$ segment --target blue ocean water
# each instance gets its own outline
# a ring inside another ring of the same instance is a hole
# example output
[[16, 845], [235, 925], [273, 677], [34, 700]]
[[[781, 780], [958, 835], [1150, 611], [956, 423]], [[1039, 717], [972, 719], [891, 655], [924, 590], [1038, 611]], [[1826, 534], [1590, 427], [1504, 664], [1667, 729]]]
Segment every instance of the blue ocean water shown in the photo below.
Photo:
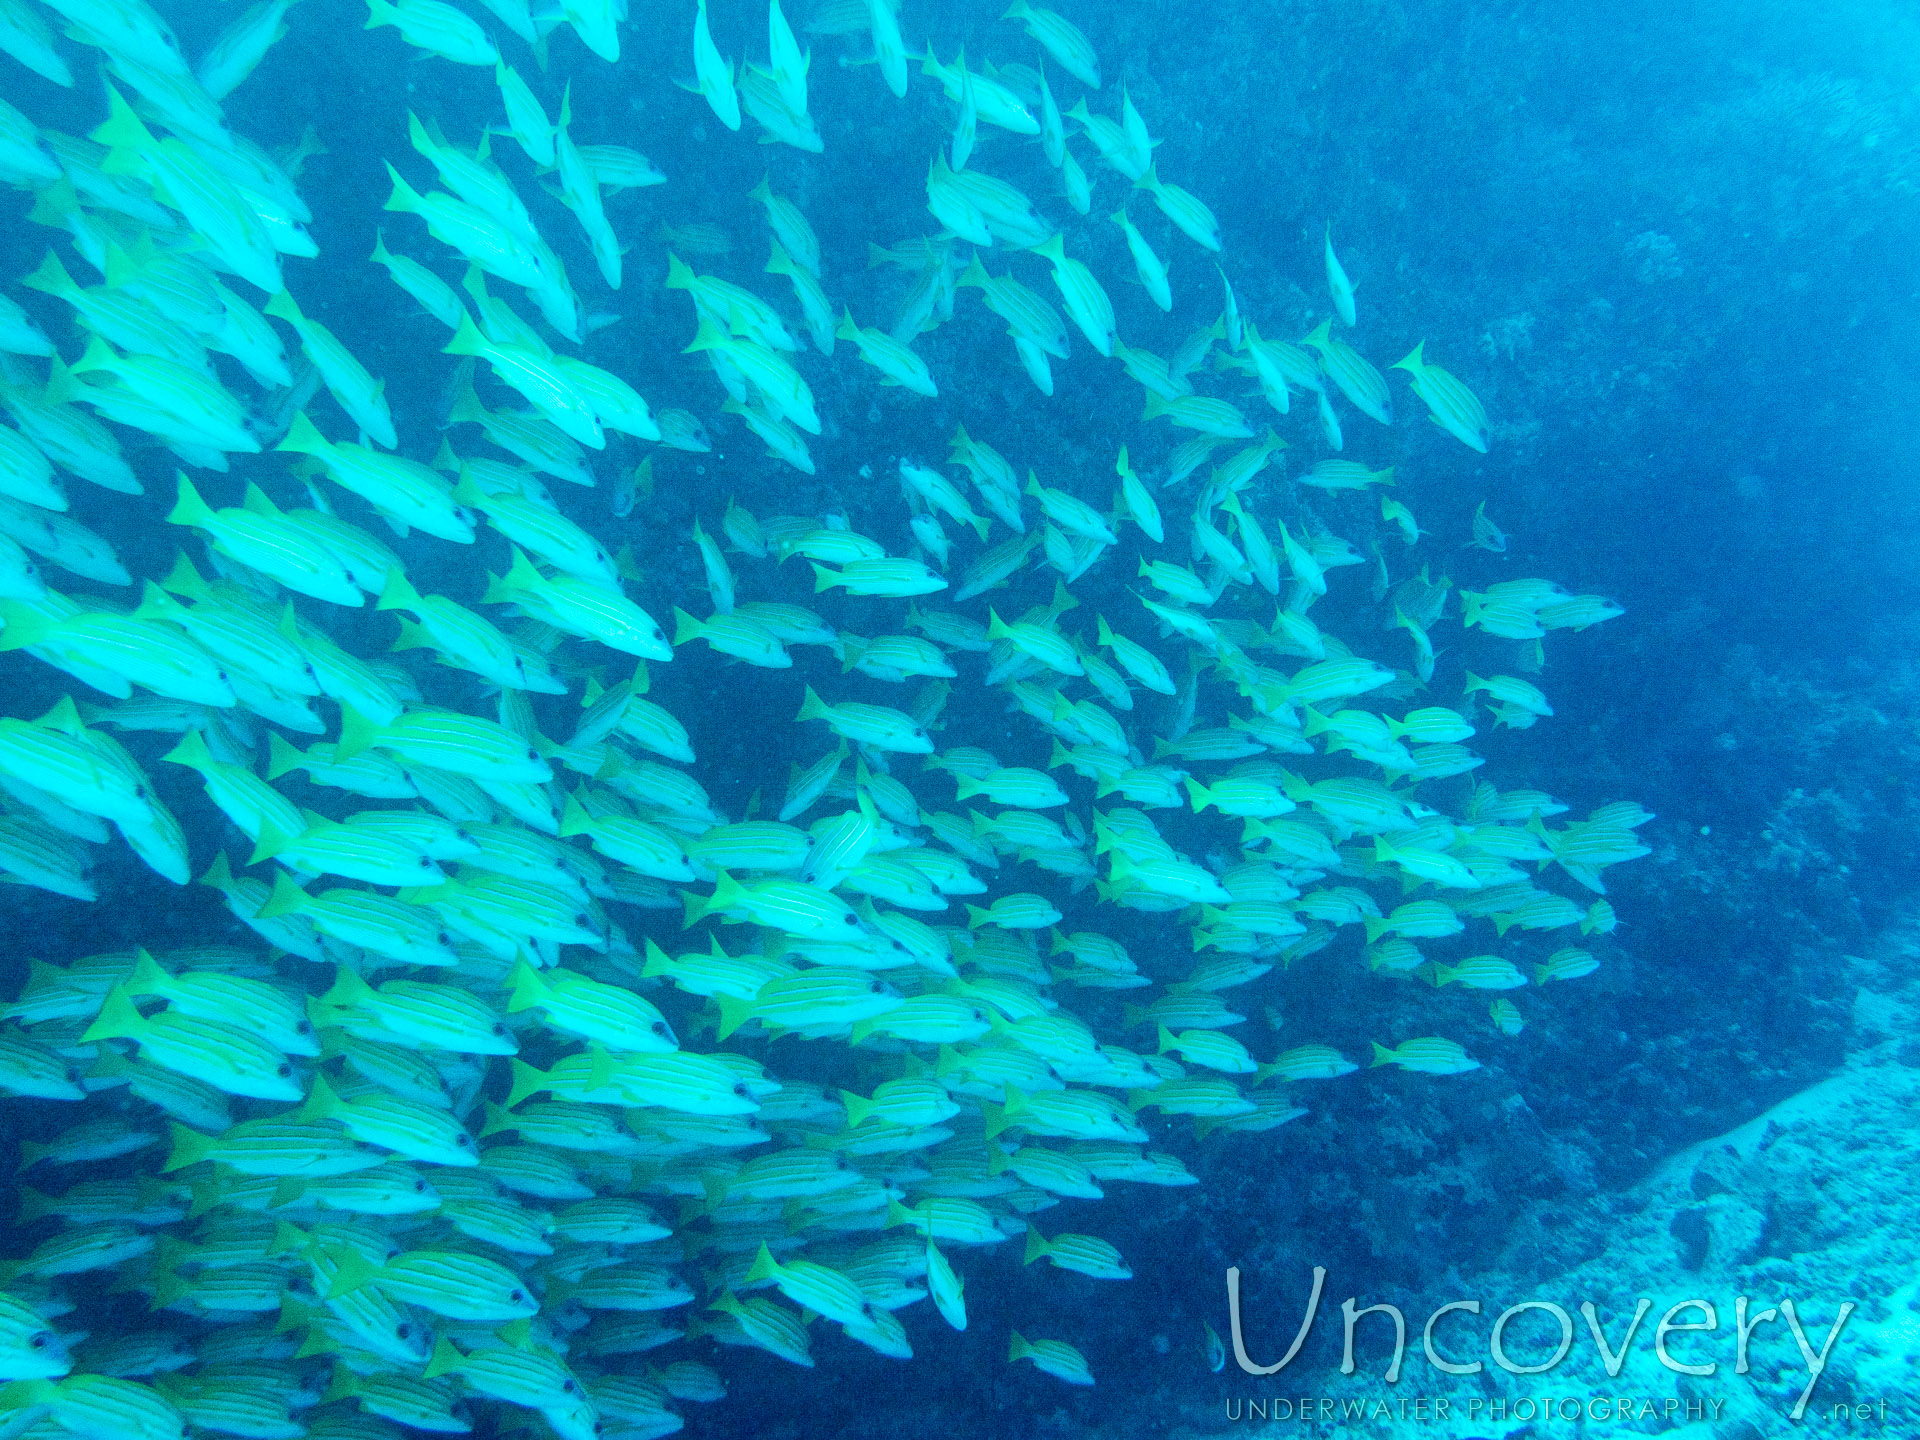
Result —
[[[689, 1434], [1217, 1434], [1234, 1402], [1299, 1392], [1353, 1398], [1388, 1362], [1362, 1328], [1360, 1376], [1340, 1375], [1339, 1301], [1393, 1302], [1418, 1323], [1438, 1302], [1585, 1295], [1563, 1278], [1598, 1259], [1656, 1295], [1798, 1292], [1819, 1325], [1857, 1288], [1867, 1237], [1896, 1270], [1912, 1236], [1847, 1224], [1845, 1193], [1806, 1197], [1748, 1172], [1645, 1201], [1645, 1180], [1689, 1148], [1899, 1041], [1907, 1015], [1863, 1021], [1862, 992], [1899, 994], [1911, 906], [1913, 513], [1901, 477], [1914, 293], [1915, 26], [1897, 7], [1144, 4], [1066, 11], [1098, 49], [1105, 82], [1091, 108], [1117, 116], [1121, 83], [1157, 140], [1158, 174], [1201, 197], [1219, 218], [1217, 258], [1072, 144], [1096, 187], [1089, 215], [1070, 207], [1037, 142], [982, 124], [972, 164], [1031, 196], [1111, 296], [1120, 337], [1166, 357], [1222, 311], [1221, 267], [1240, 311], [1272, 339], [1305, 337], [1332, 309], [1322, 255], [1330, 232], [1356, 287], [1359, 323], [1348, 334], [1393, 393], [1393, 424], [1381, 426], [1335, 392], [1345, 457], [1395, 474], [1392, 492], [1430, 534], [1416, 551], [1381, 516], [1377, 495], [1316, 490], [1297, 478], [1332, 452], [1298, 388], [1284, 417], [1250, 377], [1209, 364], [1200, 385], [1289, 443], [1246, 493], [1267, 531], [1332, 532], [1363, 562], [1332, 570], [1316, 619], [1355, 652], [1410, 671], [1415, 659], [1375, 588], [1376, 549], [1391, 586], [1422, 566], [1454, 583], [1431, 691], [1403, 679], [1391, 711], [1462, 706], [1464, 672], [1525, 674], [1555, 713], [1531, 729], [1495, 728], [1482, 700], [1471, 746], [1486, 768], [1419, 791], [1457, 818], [1483, 775], [1502, 790], [1533, 787], [1572, 807], [1634, 799], [1658, 815], [1637, 833], [1652, 852], [1606, 877], [1620, 929], [1582, 939], [1573, 931], [1494, 935], [1434, 947], [1445, 963], [1486, 950], [1526, 971], [1562, 944], [1588, 945], [1599, 969], [1515, 994], [1526, 1028], [1504, 1037], [1486, 1019], [1491, 995], [1368, 969], [1358, 925], [1222, 994], [1260, 1061], [1305, 1042], [1335, 1045], [1360, 1073], [1289, 1087], [1307, 1113], [1275, 1130], [1199, 1137], [1188, 1118], [1143, 1111], [1152, 1149], [1174, 1152], [1198, 1183], [1109, 1186], [1106, 1199], [1037, 1211], [1026, 1222], [1116, 1245], [1133, 1272], [1123, 1283], [1020, 1262], [1021, 1241], [959, 1250], [971, 1324], [955, 1333], [925, 1301], [901, 1310], [911, 1362], [876, 1354], [817, 1320], [811, 1369], [697, 1336], [606, 1369], [690, 1357], [715, 1366], [726, 1402], [680, 1405]], [[759, 293], [799, 332], [789, 287], [765, 273], [761, 177], [803, 210], [819, 234], [823, 285], [862, 324], [888, 330], [910, 298], [910, 271], [870, 263], [870, 249], [934, 234], [924, 183], [956, 108], [914, 65], [904, 100], [884, 84], [865, 35], [811, 34], [810, 107], [825, 142], [819, 155], [731, 131], [680, 85], [693, 74], [690, 6], [636, 4], [614, 64], [592, 55], [563, 24], [542, 63], [478, 4], [468, 10], [580, 143], [632, 146], [668, 183], [607, 196], [625, 281], [611, 290], [578, 226], [509, 139], [490, 140], [590, 314], [618, 319], [556, 346], [700, 418], [706, 454], [609, 436], [590, 491], [549, 480], [560, 508], [632, 567], [626, 591], [671, 632], [674, 607], [712, 614], [694, 521], [715, 534], [730, 500], [762, 518], [840, 514], [896, 557], [914, 553], [900, 461], [942, 467], [956, 426], [1103, 511], [1121, 443], [1166, 515], [1167, 544], [1149, 548], [1137, 528], [1071, 585], [1064, 626], [1091, 641], [1096, 615], [1153, 647], [1181, 682], [1201, 649], [1159, 633], [1136, 600], [1141, 555], [1185, 562], [1198, 479], [1160, 490], [1182, 432], [1141, 417], [1142, 389], [1068, 321], [1073, 355], [1034, 387], [1004, 331], [968, 288], [912, 341], [939, 386], [937, 398], [880, 384], [843, 339], [831, 359], [802, 349], [821, 424], [813, 475], [770, 458], [721, 409], [687, 296], [664, 286], [668, 252]], [[303, 0], [285, 36], [222, 106], [235, 133], [285, 155], [311, 128], [323, 146], [297, 176], [319, 258], [285, 260], [301, 306], [384, 381], [401, 455], [490, 452], [471, 426], [446, 428], [455, 365], [446, 332], [366, 260], [377, 232], [457, 286], [465, 265], [414, 217], [383, 211], [389, 162], [425, 188], [432, 171], [408, 144], [409, 110], [461, 146], [502, 122], [488, 70], [430, 57], [342, 0]], [[850, 673], [822, 647], [794, 646], [791, 669], [743, 666], [690, 643], [651, 669], [651, 696], [687, 727], [714, 809], [731, 820], [770, 815], [823, 729], [793, 721], [804, 683], [830, 699], [910, 707], [921, 685]], [[210, 888], [168, 884], [117, 842], [95, 849], [94, 903], [13, 886], [0, 896], [20, 937], [5, 984], [27, 982], [28, 957], [62, 966], [88, 954], [237, 944], [261, 958], [263, 975], [317, 995], [331, 972], [298, 960], [268, 960]], [[182, 547], [207, 569], [206, 546], [165, 521], [178, 460], [132, 430], [116, 431], [147, 491], [137, 498], [70, 482], [73, 515], [110, 542], [135, 580], [160, 579]], [[1197, 963], [1187, 919], [1103, 902], [1098, 891], [1009, 855], [993, 890], [1042, 893], [1064, 913], [1122, 942], [1158, 986]], [[1553, 631], [1535, 672], [1524, 644], [1462, 628], [1458, 591], [1541, 576], [1626, 613], [1582, 632]], [[984, 746], [1006, 765], [1045, 767], [1054, 736], [983, 683], [984, 656], [958, 655], [938, 747]], [[1037, 67], [1044, 53], [994, 6], [907, 2], [905, 39], [945, 60]], [[510, 559], [500, 534], [474, 546], [405, 538], [337, 490], [341, 512], [403, 556], [409, 578], [505, 621], [481, 602]], [[1289, 1339], [1315, 1266], [1328, 1272], [1324, 1310], [1293, 1368], [1269, 1381], [1207, 1366], [1204, 1326], [1227, 1334], [1225, 1270], [1237, 1266], [1259, 1315], [1253, 1358], [1270, 1363]], [[96, 1336], [158, 1325], [197, 1336], [217, 1317], [144, 1311], [141, 1264], [44, 1283], [75, 1306], [55, 1323]], [[127, 732], [123, 738], [182, 822], [197, 873], [249, 848], [191, 773], [158, 760], [177, 737]], [[84, 136], [106, 116], [96, 50], [60, 40], [76, 83], [60, 88], [6, 61], [7, 102], [43, 129]], [[817, 595], [807, 563], [732, 556], [743, 597], [807, 605], [872, 637], [900, 630], [906, 602]], [[33, 187], [7, 192], [6, 284], [71, 363], [85, 343], [65, 306], [16, 285], [52, 244], [88, 283], [65, 235], [29, 220]], [[752, 1036], [733, 1045], [774, 1075], [867, 1093], [893, 1063], [845, 1044]], [[1490, 419], [1484, 456], [1423, 419], [1426, 406], [1387, 368], [1418, 343], [1474, 390]], [[80, 1118], [161, 1119], [119, 1088], [77, 1104], [8, 1099], [12, 1132], [52, 1141]], [[1719, 1433], [1771, 1434], [1805, 1377], [1776, 1369], [1710, 1392], [1736, 1406]], [[535, 696], [541, 731], [562, 738], [576, 723], [589, 670], [597, 684], [630, 674], [631, 657], [569, 641], [566, 697]], [[239, 455], [192, 480], [216, 505], [254, 481], [285, 507], [306, 503], [287, 456]], [[1240, 858], [1240, 835], [1217, 816], [1149, 812], [1172, 847], [1218, 874]], [[1373, 1044], [1439, 1033], [1481, 1062], [1447, 1077], [1363, 1067]], [[7, 715], [45, 713], [62, 696], [109, 701], [36, 658], [6, 658]], [[1151, 1053], [1152, 1029], [1126, 1024], [1129, 992], [1059, 987], [1062, 1004], [1111, 1044]], [[1008, 1332], [1070, 1340], [1099, 1381], [1091, 1390], [1007, 1361]], [[1038, 557], [1005, 589], [954, 607], [980, 622], [1046, 604], [1058, 577]], [[363, 656], [386, 655], [389, 615], [305, 602], [301, 611]], [[1173, 313], [1149, 296], [1108, 216], [1124, 203], [1169, 267]], [[1175, 738], [1179, 702], [1137, 687], [1124, 721], [1144, 763]], [[495, 699], [473, 676], [402, 658], [427, 699], [492, 716]], [[608, 911], [632, 943], [680, 950], [679, 898]], [[1334, 1417], [1354, 1433], [1511, 1434], [1517, 1421]], [[131, 1157], [24, 1172], [21, 1183], [59, 1191], [74, 1179], [155, 1173], [159, 1144]], [[696, 997], [628, 976], [694, 1048], [719, 1048]], [[762, 59], [768, 47], [757, 6], [710, 8], [724, 56]], [[158, 6], [194, 58], [236, 17], [232, 6]], [[1821, 1398], [1899, 1399], [1843, 1349]], [[921, 803], [964, 813], [946, 779], [897, 754], [891, 768]], [[1210, 729], [1247, 710], [1230, 680], [1206, 678], [1190, 723]], [[1001, 244], [980, 254], [1059, 304], [1046, 263]], [[1400, 1392], [1505, 1396], [1507, 1382], [1432, 1373]], [[291, 799], [337, 819], [367, 802], [289, 779]], [[1218, 611], [1264, 625], [1277, 597], [1241, 584]], [[1362, 771], [1324, 749], [1277, 756], [1312, 779]], [[476, 1399], [475, 1432], [499, 1434], [536, 1413]], [[1112, 800], [1054, 771], [1089, 832]], [[276, 400], [223, 359], [220, 374], [264, 421]], [[714, 1251], [685, 1263], [703, 1303], [722, 1289]], [[613, 497], [644, 456], [653, 487], [628, 514]], [[338, 441], [355, 428], [322, 389], [309, 412]], [[56, 588], [105, 602], [132, 596], [48, 569]], [[1673, 1372], [1647, 1361], [1633, 1393], [1666, 1395]], [[58, 1228], [20, 1225], [6, 1248], [24, 1257]], [[1760, 1217], [1743, 1243], [1724, 1240], [1736, 1202]], [[495, 409], [522, 403], [482, 367], [481, 396]], [[1504, 551], [1471, 546], [1482, 503]], [[1086, 91], [1046, 62], [1062, 110]], [[1399, 885], [1353, 861], [1385, 909]], [[43, 384], [45, 362], [10, 364], [10, 384]], [[957, 578], [982, 548], [955, 524]], [[1810, 1165], [1840, 1149], [1829, 1131], [1804, 1141]], [[1557, 873], [1541, 883], [1587, 905], [1596, 896]], [[565, 1052], [542, 1034], [527, 1047], [542, 1066]], [[325, 1358], [285, 1362], [321, 1388]], [[76, 1033], [39, 1032], [89, 1063]]]

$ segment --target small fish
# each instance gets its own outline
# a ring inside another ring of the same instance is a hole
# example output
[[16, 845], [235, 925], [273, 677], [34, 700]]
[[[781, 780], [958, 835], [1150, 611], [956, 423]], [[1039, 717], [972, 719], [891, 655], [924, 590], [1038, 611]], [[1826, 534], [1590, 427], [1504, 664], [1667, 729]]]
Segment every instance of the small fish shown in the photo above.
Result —
[[1079, 28], [1056, 12], [1030, 5], [1024, 0], [1016, 0], [1001, 18], [1021, 21], [1031, 38], [1038, 42], [1070, 74], [1095, 90], [1102, 88], [1098, 57], [1091, 43]]
[[1322, 369], [1346, 398], [1364, 414], [1384, 425], [1391, 425], [1393, 413], [1391, 395], [1384, 377], [1356, 350], [1331, 333], [1332, 320], [1324, 320], [1315, 330], [1301, 340], [1301, 346], [1318, 352]]
[[1527, 984], [1526, 978], [1509, 960], [1489, 955], [1466, 958], [1453, 965], [1435, 966], [1434, 981], [1436, 986], [1458, 983], [1470, 989], [1511, 989]]
[[1569, 947], [1555, 952], [1545, 961], [1535, 966], [1535, 980], [1539, 985], [1554, 981], [1577, 979], [1599, 969], [1598, 961], [1587, 950]]
[[1401, 502], [1383, 494], [1381, 498], [1381, 514], [1383, 520], [1399, 529], [1403, 540], [1409, 545], [1416, 544], [1425, 531], [1420, 528], [1411, 510]]
[[850, 559], [835, 572], [814, 561], [812, 567], [816, 576], [815, 593], [832, 588], [843, 588], [848, 594], [900, 598], [933, 593], [947, 589], [949, 582], [930, 567], [919, 561], [890, 558]]
[[707, 222], [693, 222], [684, 225], [660, 228], [660, 237], [673, 251], [705, 258], [715, 258], [731, 254], [734, 248], [732, 237], [723, 227]]
[[1430, 418], [1438, 425], [1473, 450], [1485, 455], [1489, 444], [1488, 422], [1480, 401], [1465, 385], [1447, 371], [1424, 361], [1424, 344], [1423, 340], [1411, 353], [1391, 367], [1409, 372], [1415, 392], [1428, 405]]
[[1039, 1369], [1073, 1385], [1092, 1386], [1095, 1382], [1084, 1356], [1074, 1347], [1061, 1340], [1028, 1341], [1015, 1330], [1011, 1336], [1008, 1361], [1030, 1360]]
[[967, 1328], [967, 1314], [964, 1297], [964, 1281], [929, 1237], [927, 1244], [926, 1257], [928, 1289], [940, 1314], [953, 1329], [963, 1331]]
[[117, 986], [109, 992], [96, 1019], [84, 1033], [83, 1040], [125, 1039], [135, 1042], [146, 1060], [208, 1084], [227, 1093], [271, 1100], [293, 1101], [303, 1097], [292, 1065], [284, 1053], [248, 1031], [232, 1025], [193, 1017], [170, 1009], [149, 1017], [142, 1016], [123, 987]]
[[836, 338], [853, 341], [865, 362], [881, 372], [883, 384], [902, 387], [927, 397], [937, 397], [938, 389], [924, 361], [907, 346], [882, 331], [855, 325], [850, 310], [845, 313], [835, 333]]
[[1036, 1259], [1044, 1258], [1058, 1268], [1070, 1270], [1098, 1279], [1121, 1280], [1132, 1278], [1133, 1273], [1114, 1246], [1096, 1236], [1058, 1233], [1049, 1241], [1036, 1228], [1029, 1226], [1023, 1263], [1030, 1264]]
[[1124, 207], [1109, 218], [1120, 228], [1133, 258], [1140, 281], [1156, 305], [1163, 311], [1170, 312], [1173, 304], [1166, 264], [1153, 250], [1150, 244], [1133, 224]]
[[792, 658], [775, 634], [751, 619], [737, 615], [718, 614], [702, 622], [676, 606], [674, 613], [676, 627], [674, 643], [682, 646], [695, 639], [703, 639], [716, 650], [762, 668], [786, 668], [793, 664]]
[[1390, 1064], [1419, 1073], [1442, 1075], [1457, 1074], [1480, 1068], [1479, 1062], [1469, 1057], [1457, 1042], [1441, 1037], [1424, 1037], [1403, 1042], [1393, 1050], [1374, 1042], [1372, 1064], [1376, 1066]]
[[1331, 224], [1329, 220], [1325, 233], [1324, 258], [1329, 291], [1336, 314], [1343, 324], [1351, 328], [1357, 323], [1353, 285], [1335, 254], [1331, 241]]
[[1085, 263], [1065, 254], [1062, 237], [1056, 234], [1033, 248], [1034, 252], [1052, 264], [1054, 281], [1068, 312], [1094, 349], [1103, 356], [1112, 357], [1116, 331], [1111, 301]]
[[462, 64], [490, 67], [499, 63], [499, 53], [485, 31], [473, 20], [454, 7], [434, 0], [368, 0], [369, 14], [365, 29], [394, 25], [408, 44]]
[[1197, 197], [1179, 186], [1166, 183], [1159, 178], [1154, 164], [1148, 161], [1139, 175], [1134, 177], [1136, 187], [1146, 189], [1164, 215], [1177, 227], [1205, 249], [1217, 253], [1222, 249], [1218, 221], [1209, 207]]

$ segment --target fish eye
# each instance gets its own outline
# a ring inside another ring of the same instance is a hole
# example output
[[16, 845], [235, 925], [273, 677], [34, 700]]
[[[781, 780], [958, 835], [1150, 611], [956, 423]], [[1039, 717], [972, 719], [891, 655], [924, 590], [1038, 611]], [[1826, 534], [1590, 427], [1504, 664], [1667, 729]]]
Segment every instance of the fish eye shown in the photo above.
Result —
[[539, 759], [537, 751], [530, 747], [525, 752], [527, 759], [532, 760]]
[[149, 793], [147, 787], [143, 785], [136, 785], [134, 789], [134, 794], [135, 798], [143, 800], [148, 798]]
[[432, 862], [429, 857], [422, 855], [417, 860], [418, 865], [423, 868], [431, 868]]
[[413, 1326], [407, 1322], [403, 1322], [397, 1326], [395, 1333], [397, 1338], [404, 1340], [411, 1338], [413, 1331]]
[[422, 1178], [414, 1180], [413, 1187], [414, 1192], [418, 1194], [425, 1194], [427, 1187], [427, 1182]]
[[454, 943], [451, 934], [443, 930], [437, 934], [436, 939], [438, 944], [445, 946], [450, 946]]
[[501, 1023], [495, 1023], [492, 1027], [492, 1033], [497, 1036], [506, 1034], [506, 1027]]
[[658, 1035], [666, 1035], [670, 1033], [668, 1027], [664, 1021], [654, 1023], [651, 1027], [651, 1033]]
[[732, 1088], [732, 1093], [736, 1096], [742, 1098], [748, 1098], [748, 1091], [743, 1081], [735, 1084]]
[[590, 925], [590, 918], [584, 914], [576, 914], [573, 918], [573, 923], [578, 926], [585, 927]]
[[283, 1063], [277, 1067], [275, 1072], [278, 1077], [283, 1078], [290, 1078], [293, 1073], [293, 1068], [290, 1063]]
[[470, 1137], [466, 1133], [462, 1132], [456, 1138], [455, 1144], [462, 1147], [470, 1147], [473, 1143]]
[[312, 1032], [312, 1025], [304, 1018], [296, 1021], [294, 1027], [294, 1033], [300, 1035], [310, 1035]]
[[28, 1342], [30, 1348], [37, 1350], [45, 1349], [51, 1342], [52, 1338], [51, 1333], [42, 1331], [31, 1336]]
[[578, 1387], [575, 1381], [570, 1378], [563, 1380], [561, 1386], [563, 1393], [572, 1394], [576, 1392]]
[[522, 1290], [517, 1288], [509, 1292], [508, 1298], [510, 1303], [519, 1304], [524, 1302], [526, 1298], [526, 1293]]
[[869, 987], [870, 994], [883, 994], [885, 991], [885, 986], [883, 982], [876, 980], [870, 982]]
[[842, 923], [852, 925], [857, 923], [857, 916], [850, 912], [842, 915]]

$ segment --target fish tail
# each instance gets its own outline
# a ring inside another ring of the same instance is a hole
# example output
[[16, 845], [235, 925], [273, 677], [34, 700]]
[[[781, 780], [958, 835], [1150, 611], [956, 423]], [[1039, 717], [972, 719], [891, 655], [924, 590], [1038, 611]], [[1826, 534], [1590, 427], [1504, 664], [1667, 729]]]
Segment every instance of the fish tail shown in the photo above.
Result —
[[77, 288], [54, 251], [50, 249], [41, 265], [30, 275], [22, 279], [21, 283], [27, 287], [57, 296], [64, 296], [75, 292]]
[[387, 171], [392, 183], [392, 192], [382, 207], [386, 210], [407, 213], [420, 213], [423, 206], [422, 198], [396, 169], [388, 162]]
[[382, 588], [376, 602], [376, 610], [404, 609], [417, 611], [421, 602], [420, 596], [400, 568], [394, 567], [387, 571]]
[[116, 983], [108, 993], [96, 1018], [83, 1034], [80, 1042], [84, 1044], [106, 1039], [126, 1039], [137, 1040], [144, 1032], [145, 1022], [122, 984]]
[[280, 319], [297, 328], [304, 322], [304, 316], [288, 290], [283, 288], [270, 298], [264, 308], [264, 312], [267, 316]]
[[174, 1121], [169, 1127], [172, 1140], [172, 1148], [161, 1173], [169, 1173], [211, 1158], [216, 1145], [216, 1138], [191, 1129]]
[[806, 721], [816, 719], [831, 719], [831, 711], [809, 685], [806, 689], [802, 705], [796, 721]]
[[437, 1342], [423, 1374], [423, 1379], [431, 1380], [447, 1374], [456, 1372], [463, 1366], [463, 1358], [448, 1338], [442, 1336]]
[[751, 1018], [752, 1012], [751, 1002], [730, 996], [716, 995], [714, 999], [720, 1017], [716, 1032], [716, 1040], [724, 1040]]
[[107, 85], [110, 108], [110, 117], [88, 135], [95, 143], [107, 146], [111, 149], [124, 148], [136, 150], [149, 149], [155, 145], [154, 137], [115, 87]]
[[551, 1090], [551, 1077], [530, 1064], [514, 1056], [510, 1061], [511, 1084], [507, 1103], [509, 1107], [515, 1106], [533, 1095]]

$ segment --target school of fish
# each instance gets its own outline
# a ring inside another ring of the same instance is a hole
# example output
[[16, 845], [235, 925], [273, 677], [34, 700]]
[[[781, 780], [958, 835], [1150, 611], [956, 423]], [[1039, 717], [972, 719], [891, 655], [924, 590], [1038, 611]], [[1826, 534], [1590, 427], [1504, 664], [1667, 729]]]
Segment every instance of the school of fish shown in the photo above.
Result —
[[[127, 854], [177, 886], [210, 887], [242, 926], [203, 946], [38, 961], [0, 1026], [0, 1087], [24, 1146], [0, 1310], [0, 1434], [114, 1440], [399, 1436], [525, 1423], [560, 1438], [665, 1436], [727, 1391], [712, 1341], [811, 1366], [854, 1344], [906, 1361], [1016, 1254], [1101, 1281], [1132, 1275], [1091, 1204], [1119, 1187], [1195, 1184], [1179, 1152], [1210, 1132], [1270, 1132], [1360, 1062], [1321, 1037], [1235, 1038], [1263, 975], [1317, 955], [1339, 985], [1403, 985], [1406, 1033], [1372, 1040], [1371, 1065], [1453, 1076], [1524, 1027], [1526, 989], [1592, 974], [1591, 937], [1614, 928], [1604, 871], [1647, 852], [1631, 801], [1572, 820], [1549, 794], [1483, 780], [1474, 736], [1548, 718], [1543, 639], [1621, 614], [1610, 599], [1487, 569], [1509, 540], [1480, 504], [1467, 543], [1415, 569], [1422, 529], [1387, 468], [1344, 457], [1396, 419], [1395, 370], [1444, 435], [1483, 455], [1493, 432], [1474, 392], [1416, 345], [1385, 373], [1362, 353], [1363, 305], [1326, 227], [1324, 319], [1296, 341], [1265, 335], [1228, 278], [1274, 253], [1222, 231], [1076, 23], [1014, 0], [989, 62], [921, 34], [894, 0], [821, 0], [797, 30], [771, 0], [764, 62], [725, 57], [703, 1], [672, 5], [693, 91], [730, 144], [751, 119], [770, 167], [750, 196], [764, 273], [709, 222], [650, 230], [609, 197], [701, 183], [574, 130], [569, 69], [621, 65], [627, 1], [262, 0], [191, 62], [147, 0], [0, 0], [3, 62], [98, 101], [88, 134], [61, 133], [0, 99], [0, 178], [24, 196], [0, 319], [0, 649], [63, 673], [51, 710], [0, 716], [0, 873], [62, 900], [109, 903]], [[492, 122], [415, 112], [350, 254], [319, 254], [297, 178], [329, 127], [277, 157], [230, 128], [222, 106], [289, 29], [305, 24], [439, 68]], [[941, 465], [856, 415], [823, 415], [812, 381], [955, 394], [913, 343], [933, 329], [1001, 324], [1036, 415], [1095, 385], [1141, 387], [1142, 422], [1093, 473], [1043, 475], [963, 423]], [[905, 272], [905, 304], [890, 325], [855, 317], [787, 176], [832, 205], [835, 93], [876, 85], [951, 131], [868, 261]], [[395, 416], [381, 379], [297, 299], [306, 266], [378, 265], [441, 333], [407, 359], [450, 397], [444, 414]], [[750, 780], [746, 814], [717, 808], [689, 725], [649, 694], [667, 665], [779, 708], [812, 762]], [[828, 420], [868, 449], [844, 512], [758, 516], [728, 497], [722, 416], [806, 475]], [[692, 302], [680, 332], [623, 337], [711, 373], [704, 413], [650, 404], [628, 376], [577, 354], [639, 272]], [[1135, 279], [1157, 313], [1175, 310], [1170, 271], [1218, 267], [1207, 314], [1123, 342], [1106, 285]], [[1066, 1304], [1010, 1331], [1006, 1354], [1070, 1385], [1094, 1383]], [[696, 560], [705, 584], [676, 594], [593, 525]], [[650, 495], [684, 485], [699, 517], [684, 538], [646, 530]], [[372, 611], [392, 653], [337, 641], [341, 609]], [[140, 532], [173, 559], [135, 577], [112, 537]], [[1117, 227], [1136, 273], [1101, 275], [1084, 258]], [[194, 812], [177, 816], [151, 777], [191, 773]]]

